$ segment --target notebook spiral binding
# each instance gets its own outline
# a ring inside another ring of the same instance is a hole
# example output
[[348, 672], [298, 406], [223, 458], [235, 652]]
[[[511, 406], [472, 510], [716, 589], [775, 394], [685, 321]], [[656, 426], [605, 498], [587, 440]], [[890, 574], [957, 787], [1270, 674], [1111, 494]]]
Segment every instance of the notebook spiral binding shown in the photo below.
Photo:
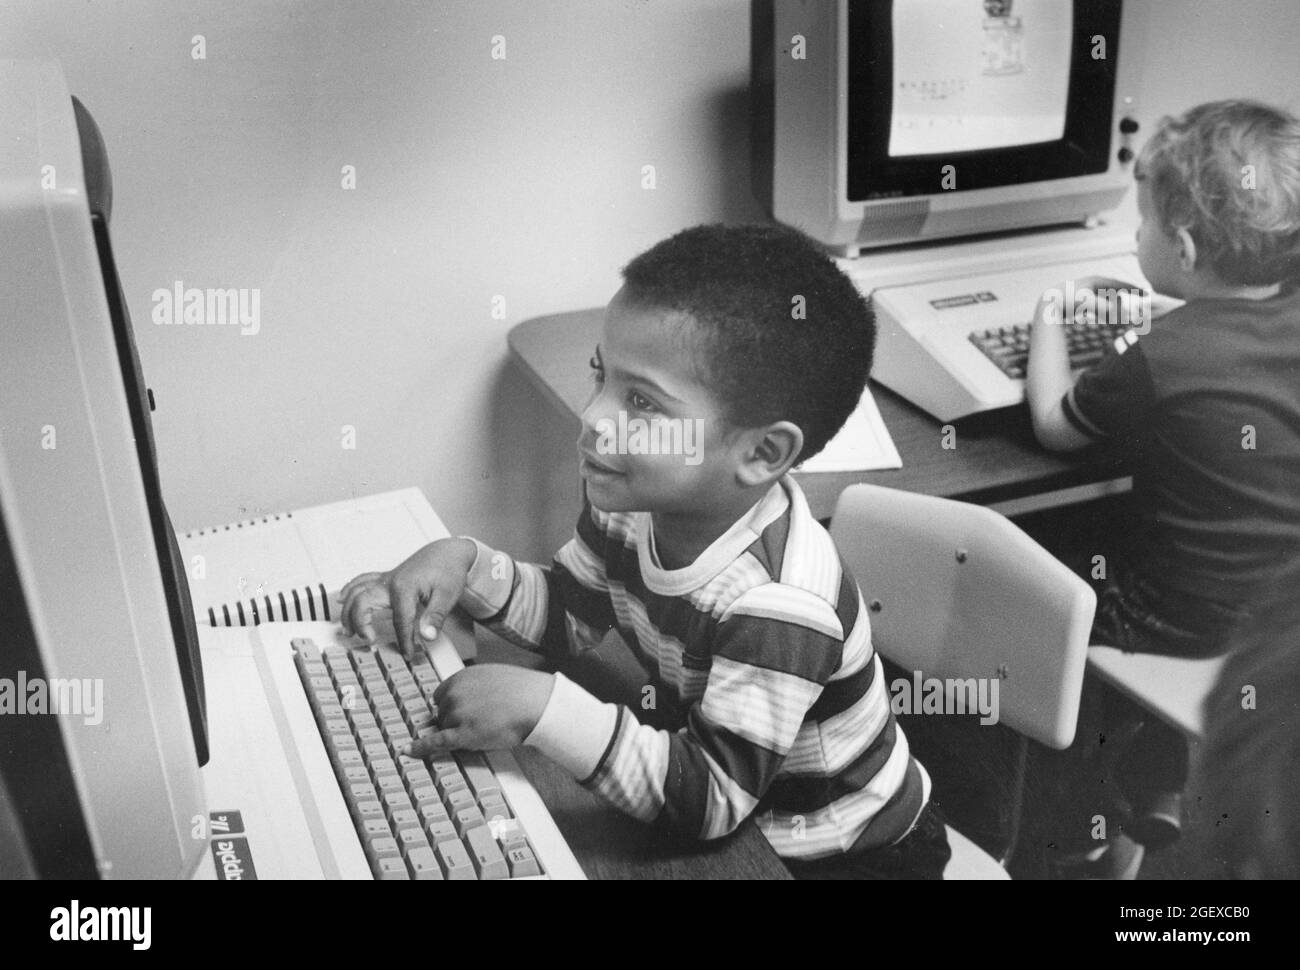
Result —
[[208, 609], [208, 616], [211, 627], [236, 627], [253, 626], [265, 622], [283, 622], [315, 620], [331, 621], [329, 599], [324, 584], [291, 589], [287, 595], [282, 592], [237, 601]]

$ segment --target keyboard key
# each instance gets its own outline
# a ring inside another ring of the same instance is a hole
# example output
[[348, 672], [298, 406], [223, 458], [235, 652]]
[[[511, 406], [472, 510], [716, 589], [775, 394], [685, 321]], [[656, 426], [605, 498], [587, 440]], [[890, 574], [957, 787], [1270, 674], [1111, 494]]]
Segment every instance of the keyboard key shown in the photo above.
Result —
[[352, 671], [351, 662], [349, 658], [349, 651], [339, 650], [323, 652], [321, 660], [332, 671], [341, 671], [345, 670]]
[[486, 795], [499, 794], [501, 790], [499, 783], [484, 757], [478, 754], [461, 754], [459, 758], [464, 776], [476, 796], [481, 799]]
[[352, 814], [357, 821], [363, 823], [368, 819], [385, 819], [385, 813], [382, 805], [375, 799], [369, 799], [352, 803]]
[[492, 794], [479, 800], [479, 805], [486, 819], [490, 822], [496, 819], [507, 819], [512, 817], [508, 807], [500, 794]]
[[382, 792], [379, 797], [383, 803], [393, 809], [409, 809], [413, 811], [414, 807], [409, 798], [404, 787]]
[[417, 802], [416, 811], [423, 824], [427, 827], [431, 822], [446, 822], [450, 824], [450, 817], [440, 800]]
[[399, 829], [397, 835], [397, 841], [404, 851], [408, 848], [430, 847], [424, 832], [417, 826]]
[[406, 852], [406, 860], [408, 868], [413, 878], [418, 881], [437, 880], [443, 880], [442, 872], [433, 849], [426, 845], [422, 847], [407, 847]]
[[411, 877], [404, 862], [400, 859], [385, 858], [380, 860], [375, 871], [377, 878], [383, 881], [398, 880], [409, 880]]
[[361, 834], [364, 842], [368, 842], [376, 838], [392, 838], [392, 832], [387, 822], [382, 819], [365, 819], [362, 824]]
[[397, 841], [389, 835], [372, 838], [365, 844], [365, 851], [373, 866], [382, 858], [400, 858], [400, 852]]
[[446, 841], [437, 846], [435, 852], [443, 868], [447, 880], [476, 880], [475, 869], [468, 853], [464, 845], [458, 841]]
[[469, 830], [465, 840], [480, 880], [509, 878], [509, 873], [506, 861], [490, 831], [485, 826]]
[[452, 813], [453, 822], [459, 835], [464, 838], [468, 832], [474, 829], [486, 826], [486, 821], [477, 807], [467, 807]]
[[411, 737], [400, 717], [395, 721], [385, 721], [381, 727], [381, 731], [390, 748], [398, 749], [410, 741]]
[[293, 638], [291, 641], [291, 646], [295, 651], [296, 657], [306, 661], [321, 661], [321, 651], [313, 641], [308, 638]]
[[436, 776], [436, 786], [445, 799], [450, 792], [463, 789], [468, 791], [468, 784], [458, 770]]
[[409, 793], [413, 802], [418, 805], [425, 802], [436, 802], [441, 803], [437, 789], [430, 783], [417, 786], [408, 782]]
[[340, 746], [336, 748], [335, 759], [337, 764], [341, 766], [350, 767], [355, 765], [364, 767], [364, 760], [362, 755], [355, 747], [349, 748], [344, 748]]
[[425, 832], [431, 844], [436, 847], [444, 842], [460, 842], [453, 824], [448, 820], [431, 822], [425, 825]]
[[354, 782], [349, 784], [350, 800], [355, 803], [370, 800], [377, 800], [377, 796], [374, 786], [368, 781], [363, 782]]
[[426, 787], [434, 787], [433, 779], [427, 768], [422, 762], [407, 758], [407, 764], [401, 766], [401, 773], [411, 788]]
[[394, 773], [381, 775], [375, 778], [375, 784], [380, 792], [401, 792], [406, 795], [406, 787], [399, 775]]
[[391, 813], [392, 821], [392, 829], [399, 831], [404, 828], [415, 827], [419, 828], [422, 824], [417, 810], [397, 809]]
[[540, 868], [530, 848], [526, 846], [511, 848], [505, 853], [510, 869], [511, 878], [517, 878], [540, 875]]
[[453, 815], [461, 809], [475, 807], [477, 803], [468, 788], [451, 790], [444, 797], [444, 802], [449, 810]]

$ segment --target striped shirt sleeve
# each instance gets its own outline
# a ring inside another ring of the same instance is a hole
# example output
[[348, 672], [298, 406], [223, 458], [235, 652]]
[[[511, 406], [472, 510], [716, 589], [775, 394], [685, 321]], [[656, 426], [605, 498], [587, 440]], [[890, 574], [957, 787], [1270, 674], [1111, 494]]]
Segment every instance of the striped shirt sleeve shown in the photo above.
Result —
[[598, 551], [603, 548], [605, 537], [596, 514], [589, 504], [584, 509], [575, 535], [556, 555], [550, 568], [518, 561], [475, 540], [477, 554], [459, 603], [471, 616], [514, 644], [540, 652], [557, 660], [597, 646], [615, 623], [604, 562]]
[[[727, 835], [752, 813], [775, 778], [807, 714], [840, 662], [844, 637], [833, 608], [809, 592], [773, 583], [746, 592], [721, 620], [715, 636], [713, 661], [704, 693], [688, 713], [686, 727], [673, 733], [641, 724], [626, 707], [603, 715], [602, 728], [613, 715], [612, 734], [593, 770], [579, 781], [614, 805], [634, 817], [695, 838], [710, 839]], [[559, 761], [548, 737], [528, 740]], [[585, 698], [577, 702], [594, 713]], [[594, 751], [594, 741], [587, 749], [587, 760]], [[557, 691], [551, 701], [563, 701]]]

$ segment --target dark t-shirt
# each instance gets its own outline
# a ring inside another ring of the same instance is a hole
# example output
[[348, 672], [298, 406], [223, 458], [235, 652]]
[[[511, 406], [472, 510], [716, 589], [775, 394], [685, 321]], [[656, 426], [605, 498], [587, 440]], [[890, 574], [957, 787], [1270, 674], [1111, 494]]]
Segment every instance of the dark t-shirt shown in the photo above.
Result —
[[1133, 545], [1134, 560], [1124, 565], [1157, 586], [1238, 605], [1262, 585], [1300, 568], [1300, 287], [1293, 287], [1266, 301], [1196, 300], [1152, 322], [1148, 335], [1116, 344], [1122, 351], [1082, 374], [1063, 402], [1067, 418], [1086, 435], [1120, 440], [1134, 461], [1134, 489], [1141, 529]]

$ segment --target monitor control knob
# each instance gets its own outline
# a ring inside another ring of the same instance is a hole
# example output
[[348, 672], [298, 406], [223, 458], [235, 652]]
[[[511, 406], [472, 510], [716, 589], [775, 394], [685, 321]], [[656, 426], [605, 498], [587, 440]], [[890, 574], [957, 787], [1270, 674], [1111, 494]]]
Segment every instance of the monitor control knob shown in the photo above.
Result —
[[1137, 121], [1130, 117], [1124, 117], [1119, 124], [1119, 129], [1121, 133], [1128, 135], [1136, 133], [1139, 129], [1139, 125]]
[[1126, 164], [1133, 160], [1134, 154], [1132, 150], [1126, 147], [1121, 147], [1118, 152], [1118, 159], [1122, 164]]

